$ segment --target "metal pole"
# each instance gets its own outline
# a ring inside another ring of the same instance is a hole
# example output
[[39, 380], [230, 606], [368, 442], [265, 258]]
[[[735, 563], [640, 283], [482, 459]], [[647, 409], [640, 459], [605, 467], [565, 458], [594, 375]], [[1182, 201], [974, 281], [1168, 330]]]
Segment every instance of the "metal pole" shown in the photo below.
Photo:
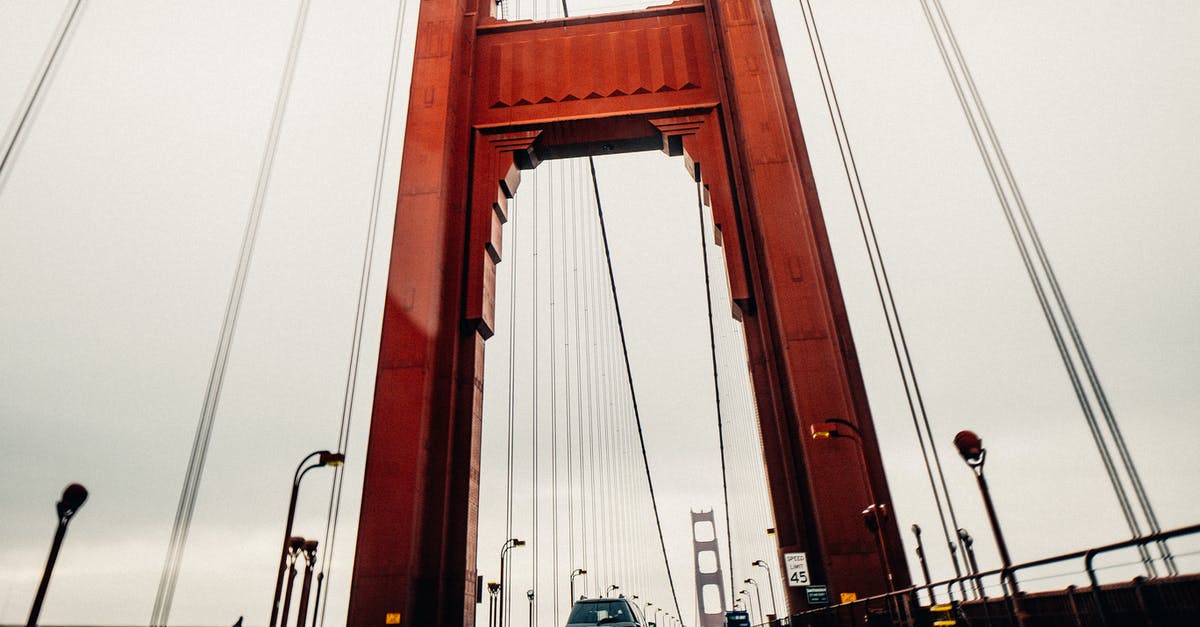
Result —
[[313, 625], [314, 627], [318, 624], [319, 608], [321, 597], [320, 597], [324, 576], [324, 572], [319, 572], [316, 577], [316, 585], [313, 609]]
[[[983, 473], [983, 464], [981, 463], [977, 466], [973, 466], [989, 520], [999, 551], [1003, 567], [1007, 569], [1011, 567], [1012, 563], [1004, 537], [1000, 527], [995, 509], [986, 480]], [[1012, 594], [1018, 594], [1019, 590], [1015, 575], [1010, 571], [1007, 576], [1012, 587]]]
[[306, 622], [310, 588], [312, 583], [316, 557], [316, 551], [318, 543], [316, 540], [310, 540], [303, 545], [302, 554], [306, 563], [301, 596], [299, 603], [297, 622], [297, 627], [305, 627]]
[[288, 575], [286, 589], [284, 596], [281, 620], [281, 625], [286, 625], [290, 607], [291, 598], [296, 572], [296, 562], [299, 555], [298, 549], [289, 553], [288, 558]]
[[64, 490], [61, 500], [56, 503], [56, 509], [58, 516], [58, 521], [56, 531], [48, 558], [30, 613], [27, 623], [27, 627], [36, 627], [52, 573], [70, 520], [86, 500], [88, 492], [81, 484], [71, 484]]
[[527, 595], [529, 603], [529, 627], [534, 627], [535, 621], [535, 616], [534, 601], [535, 595], [534, 590], [531, 589], [527, 591]]
[[779, 616], [774, 589], [772, 574], [768, 565], [765, 561], [760, 559], [754, 562], [751, 566], [757, 566], [761, 567], [765, 570], [772, 603], [772, 612], [770, 615], [773, 620]]
[[65, 535], [67, 524], [67, 519], [60, 519], [58, 523], [50, 552], [39, 587], [37, 591], [27, 624], [28, 627], [36, 627], [37, 622], [48, 586], [49, 580], [55, 565], [61, 544]]
[[965, 529], [959, 528], [957, 532], [966, 554], [969, 573], [975, 575], [972, 579], [972, 586], [975, 591], [978, 598], [984, 598], [985, 592], [981, 577], [977, 576], [980, 571], [973, 548], [973, 538]]
[[304, 474], [309, 470], [317, 466], [304, 467], [309, 460], [324, 453], [328, 455], [330, 451], [316, 451], [306, 456], [296, 468], [291, 489], [288, 512], [285, 525], [279, 563], [273, 597], [272, 606], [269, 623], [269, 627], [276, 627], [279, 611], [280, 597], [288, 555], [290, 541], [297, 502], [300, 482]]
[[919, 525], [913, 524], [911, 529], [916, 538], [916, 554], [918, 557], [927, 591], [931, 604], [937, 604], [934, 588], [930, 586], [931, 582], [931, 578], [922, 543], [921, 535], [922, 531]]
[[503, 627], [504, 623], [504, 598], [507, 593], [507, 582], [505, 578], [505, 560], [510, 541], [506, 541], [502, 549], [500, 557], [500, 591], [498, 603], [498, 627]]
[[507, 582], [505, 578], [506, 553], [512, 548], [518, 546], [523, 546], [526, 542], [513, 538], [507, 540], [502, 548], [500, 556], [500, 579], [499, 586], [500, 594], [498, 606], [499, 627], [503, 627], [506, 617], [504, 613], [504, 603], [507, 592]]
[[766, 622], [764, 616], [764, 612], [762, 603], [761, 592], [757, 583], [753, 578], [747, 578], [744, 582], [754, 587], [755, 593], [757, 599], [759, 614], [759, 622], [762, 623]]

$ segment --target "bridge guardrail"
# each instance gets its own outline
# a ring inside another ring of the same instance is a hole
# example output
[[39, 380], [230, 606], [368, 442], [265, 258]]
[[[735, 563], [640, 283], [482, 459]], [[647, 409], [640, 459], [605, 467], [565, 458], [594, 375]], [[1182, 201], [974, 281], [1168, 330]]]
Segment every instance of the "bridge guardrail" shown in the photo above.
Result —
[[[1099, 583], [1094, 562], [1097, 556], [1126, 548], [1139, 547], [1166, 540], [1200, 533], [1200, 523], [1091, 548], [1026, 562], [1006, 568], [988, 570], [927, 584], [915, 585], [905, 589], [817, 609], [812, 609], [767, 623], [758, 627], [829, 627], [845, 625], [876, 625], [913, 627], [921, 625], [954, 625], [954, 621], [932, 616], [934, 606], [940, 614], [953, 613], [963, 617], [964, 601], [954, 600], [954, 587], [959, 586], [965, 592], [967, 583], [981, 582], [985, 577], [998, 577], [1003, 593], [1000, 597], [990, 597], [983, 586], [979, 585], [980, 598], [964, 602], [978, 610], [989, 626], [993, 624], [993, 607], [1001, 613], [996, 618], [1016, 627], [1027, 626], [1026, 603], [1048, 594], [1065, 595], [1068, 610], [1077, 625], [1091, 624], [1084, 617], [1094, 615], [1102, 626], [1113, 624], [1105, 587]], [[1081, 558], [1090, 584], [1087, 599], [1076, 593], [1076, 586], [1070, 586], [1062, 593], [1030, 593], [1011, 594], [1011, 583], [1018, 571], [1064, 562]], [[919, 593], [923, 592], [932, 600], [936, 592], [943, 587], [950, 604], [932, 604], [930, 609], [920, 605]], [[1136, 604], [1146, 605], [1141, 589], [1150, 582], [1167, 581], [1138, 577], [1132, 582]], [[1088, 612], [1085, 603], [1094, 611]]]

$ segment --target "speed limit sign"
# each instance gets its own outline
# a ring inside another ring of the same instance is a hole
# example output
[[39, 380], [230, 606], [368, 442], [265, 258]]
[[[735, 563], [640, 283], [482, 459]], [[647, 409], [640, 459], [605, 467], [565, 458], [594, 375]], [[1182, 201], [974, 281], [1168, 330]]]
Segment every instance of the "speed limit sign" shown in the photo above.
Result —
[[786, 577], [789, 586], [794, 587], [802, 587], [810, 585], [810, 576], [808, 568], [806, 552], [798, 552], [796, 553], [785, 553], [784, 558]]

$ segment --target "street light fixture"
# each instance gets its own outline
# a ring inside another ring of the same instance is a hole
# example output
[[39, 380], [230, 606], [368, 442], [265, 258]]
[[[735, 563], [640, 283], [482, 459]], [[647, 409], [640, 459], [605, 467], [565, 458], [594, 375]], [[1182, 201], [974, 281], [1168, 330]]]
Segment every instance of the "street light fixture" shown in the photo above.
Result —
[[70, 520], [86, 500], [89, 492], [81, 484], [73, 483], [66, 487], [60, 500], [56, 504], [58, 520], [56, 531], [48, 558], [30, 613], [27, 623], [28, 627], [36, 627], [37, 622], [48, 586], [67, 527]]
[[971, 575], [973, 575], [972, 584], [978, 598], [983, 598], [983, 592], [984, 588], [980, 577], [978, 577], [979, 569], [973, 547], [974, 539], [964, 527], [957, 530], [957, 535], [966, 555], [968, 570]]
[[488, 627], [496, 627], [496, 607], [500, 589], [500, 584], [496, 582], [488, 582], [487, 586], [489, 597]]
[[535, 591], [529, 588], [526, 592], [529, 604], [529, 627], [534, 627], [535, 621], [535, 608], [534, 604], [535, 596]]
[[576, 600], [574, 582], [575, 577], [579, 575], [587, 575], [587, 569], [577, 568], [571, 572], [569, 579], [569, 586], [570, 594], [569, 605], [572, 606]]
[[311, 585], [313, 580], [313, 573], [315, 568], [318, 540], [308, 540], [301, 546], [301, 554], [305, 561], [305, 571], [298, 611], [297, 627], [305, 627]]
[[[869, 476], [864, 474], [864, 483], [870, 503], [863, 512], [864, 521], [874, 537], [887, 578], [888, 592], [895, 592], [894, 580], [884, 536], [884, 528], [887, 512], [887, 504], [877, 504]], [[810, 429], [813, 439], [846, 438], [856, 443], [864, 472], [869, 469], [861, 433], [857, 427], [844, 419], [830, 418], [825, 422], [812, 425]]]
[[931, 580], [929, 568], [926, 559], [921, 537], [922, 531], [920, 526], [915, 523], [910, 527], [916, 539], [916, 547], [915, 551], [921, 567], [924, 581], [927, 587], [926, 590], [929, 595], [931, 604], [936, 604], [935, 591], [931, 585]]
[[506, 556], [509, 550], [515, 547], [525, 546], [525, 541], [515, 538], [510, 538], [503, 545], [500, 555], [500, 584], [501, 594], [499, 598], [498, 615], [499, 615], [498, 626], [503, 627], [505, 622], [504, 607], [505, 596], [507, 595], [505, 575]]
[[768, 587], [770, 591], [772, 603], [772, 613], [767, 616], [770, 616], [770, 620], [774, 620], [778, 615], [776, 600], [774, 591], [774, 587], [770, 569], [768, 563], [761, 559], [753, 561], [752, 566], [763, 568], [766, 572]]
[[743, 582], [754, 587], [758, 607], [759, 621], [761, 623], [765, 622], [761, 594], [758, 584], [753, 578], [746, 578]]
[[612, 591], [620, 589], [619, 585], [614, 584], [612, 585], [611, 585], [606, 588], [605, 597], [608, 597], [609, 595]]
[[1005, 572], [1002, 578], [1007, 577], [1014, 594], [1019, 593], [1018, 583], [1010, 569], [1012, 564], [1008, 549], [999, 524], [995, 509], [983, 471], [987, 450], [983, 447], [981, 438], [972, 431], [965, 430], [959, 432], [954, 438], [953, 442], [959, 453], [975, 475], [998, 548]]
[[[754, 604], [752, 599], [749, 593], [746, 589], [741, 589], [738, 593], [739, 597], [740, 596], [744, 595], [746, 600], [745, 604], [749, 613], [754, 613]], [[761, 615], [761, 607], [759, 612]]]
[[[309, 454], [300, 463], [295, 471], [291, 489], [289, 507], [285, 527], [276, 582], [275, 586], [269, 623], [270, 627], [276, 627], [279, 611], [280, 597], [288, 554], [289, 541], [291, 537], [300, 483], [304, 475], [310, 470], [324, 466], [337, 467], [344, 465], [345, 457], [344, 453], [336, 453], [326, 450], [321, 450]], [[315, 456], [318, 460], [306, 466]]]
[[281, 625], [286, 626], [290, 607], [296, 573], [296, 563], [300, 558], [302, 550], [306, 542], [305, 538], [297, 536], [293, 536], [288, 539], [287, 548], [287, 558], [288, 576], [287, 583], [283, 598], [283, 605], [280, 620]]

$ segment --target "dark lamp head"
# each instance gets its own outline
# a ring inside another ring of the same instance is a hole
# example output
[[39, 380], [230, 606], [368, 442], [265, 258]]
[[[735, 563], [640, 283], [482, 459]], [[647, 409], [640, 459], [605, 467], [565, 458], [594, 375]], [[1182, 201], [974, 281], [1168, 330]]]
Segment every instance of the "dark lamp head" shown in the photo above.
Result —
[[968, 464], [973, 465], [977, 464], [982, 460], [984, 452], [981, 438], [971, 430], [965, 430], [959, 432], [954, 439], [954, 444], [959, 453]]
[[319, 453], [318, 463], [322, 466], [331, 466], [335, 467], [344, 465], [345, 455], [342, 453], [334, 453], [327, 451], [323, 451]]
[[55, 505], [60, 518], [71, 518], [86, 500], [88, 496], [88, 492], [86, 488], [80, 484], [76, 483], [72, 483], [65, 488], [61, 500]]

